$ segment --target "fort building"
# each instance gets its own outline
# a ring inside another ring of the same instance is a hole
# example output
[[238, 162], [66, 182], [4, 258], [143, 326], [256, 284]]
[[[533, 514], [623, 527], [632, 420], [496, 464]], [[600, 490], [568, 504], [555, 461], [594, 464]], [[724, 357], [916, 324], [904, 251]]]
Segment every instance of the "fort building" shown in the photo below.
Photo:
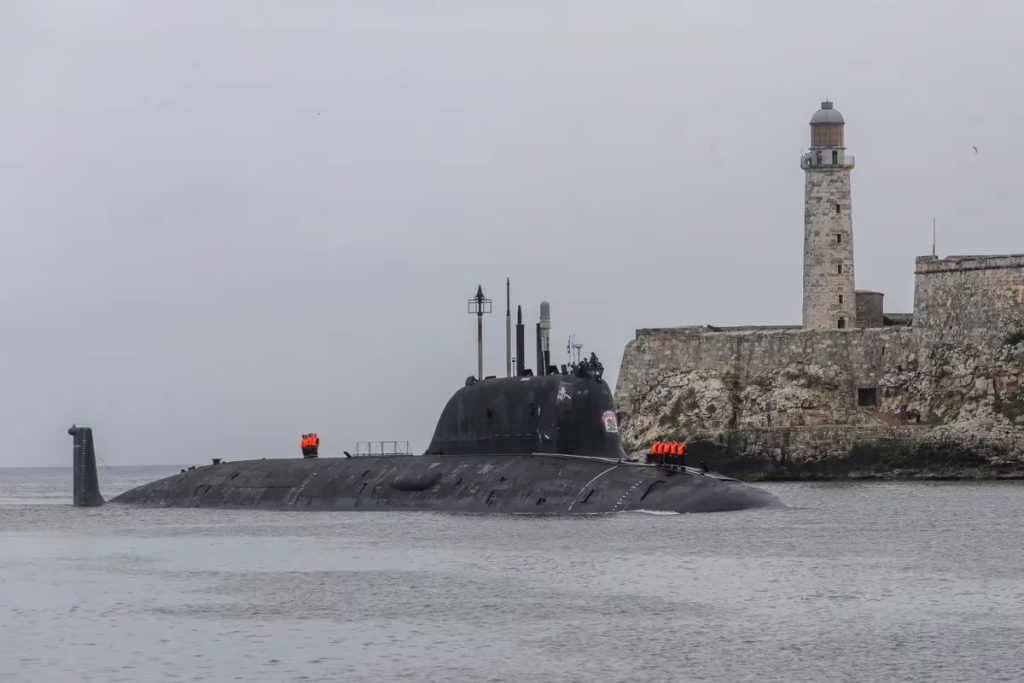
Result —
[[638, 452], [654, 441], [687, 439], [713, 468], [749, 477], [908, 476], [1024, 476], [1024, 255], [917, 257], [914, 272], [914, 308], [912, 314], [885, 313], [883, 293], [855, 289], [850, 178], [855, 160], [845, 152], [845, 120], [829, 101], [811, 117], [811, 144], [800, 160], [805, 173], [803, 317], [801, 326], [720, 328], [710, 326], [640, 329], [625, 348], [616, 389], [616, 402], [626, 417], [622, 429], [627, 448]]

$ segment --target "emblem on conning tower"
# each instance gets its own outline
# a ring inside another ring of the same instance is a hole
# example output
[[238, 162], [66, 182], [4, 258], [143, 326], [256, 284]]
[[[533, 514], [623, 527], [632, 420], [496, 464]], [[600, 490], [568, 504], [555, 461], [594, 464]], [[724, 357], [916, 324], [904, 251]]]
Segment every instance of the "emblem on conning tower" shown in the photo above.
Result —
[[616, 415], [613, 411], [605, 411], [602, 415], [602, 421], [604, 425], [604, 428], [607, 433], [618, 433], [618, 427]]

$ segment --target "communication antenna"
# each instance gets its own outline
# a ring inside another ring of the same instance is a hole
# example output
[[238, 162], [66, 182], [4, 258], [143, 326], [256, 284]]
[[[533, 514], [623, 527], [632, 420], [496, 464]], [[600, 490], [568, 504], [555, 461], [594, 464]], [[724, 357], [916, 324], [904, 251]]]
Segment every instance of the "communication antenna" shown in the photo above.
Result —
[[506, 279], [506, 376], [510, 378], [513, 374], [512, 365], [511, 317], [510, 304], [510, 279], [508, 276]]
[[488, 314], [492, 312], [492, 300], [485, 298], [482, 290], [482, 286], [478, 285], [478, 290], [475, 296], [468, 300], [468, 314], [476, 314], [478, 322], [477, 328], [478, 354], [478, 379], [482, 381], [484, 377], [483, 370], [483, 335], [482, 318], [484, 314]]
[[933, 216], [933, 235], [932, 254], [933, 258], [937, 257], [936, 242], [936, 238], [937, 234], [936, 229], [936, 220]]
[[570, 363], [574, 363], [578, 364], [580, 362], [581, 356], [582, 343], [576, 342], [576, 337], [574, 333], [568, 338], [567, 345], [567, 353], [569, 356]]

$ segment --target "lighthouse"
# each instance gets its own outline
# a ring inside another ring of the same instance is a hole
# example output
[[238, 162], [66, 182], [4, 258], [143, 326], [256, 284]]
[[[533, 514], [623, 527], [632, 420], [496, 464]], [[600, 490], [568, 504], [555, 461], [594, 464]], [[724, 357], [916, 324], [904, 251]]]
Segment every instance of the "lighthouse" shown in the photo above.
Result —
[[801, 156], [801, 166], [805, 172], [804, 258], [802, 326], [806, 330], [834, 330], [850, 329], [857, 326], [852, 221], [851, 180], [854, 158], [846, 154], [844, 135], [845, 121], [831, 101], [825, 101], [810, 120], [811, 144], [809, 150]]

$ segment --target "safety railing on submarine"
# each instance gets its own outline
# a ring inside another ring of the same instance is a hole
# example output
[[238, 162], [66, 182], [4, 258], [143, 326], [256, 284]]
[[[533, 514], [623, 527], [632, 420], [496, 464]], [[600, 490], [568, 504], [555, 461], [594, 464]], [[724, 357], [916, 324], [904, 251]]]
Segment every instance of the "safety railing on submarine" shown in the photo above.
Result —
[[389, 456], [412, 455], [409, 441], [392, 441], [377, 441], [357, 442], [353, 455], [356, 456]]

